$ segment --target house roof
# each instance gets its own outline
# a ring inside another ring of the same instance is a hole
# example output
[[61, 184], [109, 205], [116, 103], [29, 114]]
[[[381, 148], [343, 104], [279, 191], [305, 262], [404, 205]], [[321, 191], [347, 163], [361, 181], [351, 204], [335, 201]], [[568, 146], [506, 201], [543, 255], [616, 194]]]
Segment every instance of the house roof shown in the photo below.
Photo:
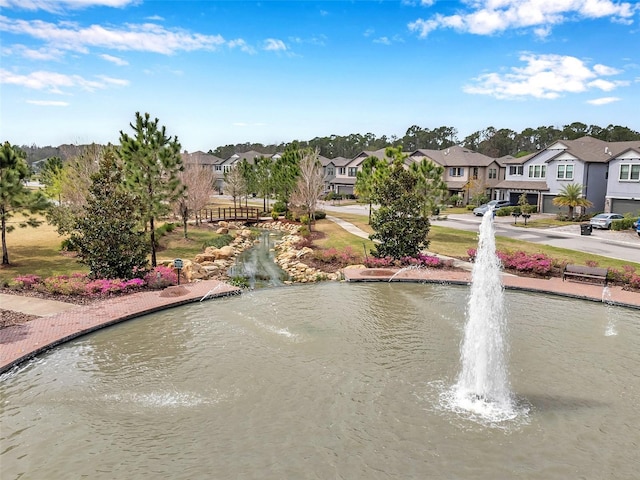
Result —
[[334, 179], [329, 182], [335, 185], [355, 185], [356, 181], [356, 177], [334, 177], [332, 178]]
[[185, 150], [181, 155], [182, 159], [185, 164], [213, 165], [221, 164], [224, 160], [220, 158], [210, 154], [200, 151], [189, 153]]
[[523, 164], [527, 161], [540, 153], [541, 152], [535, 152], [530, 154], [519, 157], [515, 157], [508, 155], [501, 157], [495, 160], [502, 166], [513, 165], [519, 165]]
[[545, 191], [549, 190], [546, 182], [536, 181], [523, 181], [505, 180], [496, 184], [494, 188], [499, 189], [526, 190]]
[[337, 157], [332, 159], [331, 160], [330, 158], [329, 163], [333, 163], [335, 167], [343, 167], [345, 166], [352, 161], [352, 159], [348, 159], [344, 157]]
[[449, 189], [454, 190], [460, 190], [464, 188], [467, 184], [469, 182], [463, 181], [446, 181], [446, 184]]
[[426, 157], [439, 164], [446, 167], [485, 167], [497, 161], [495, 159], [463, 147], [457, 145], [441, 150], [436, 150], [418, 149], [409, 156], [415, 160]]

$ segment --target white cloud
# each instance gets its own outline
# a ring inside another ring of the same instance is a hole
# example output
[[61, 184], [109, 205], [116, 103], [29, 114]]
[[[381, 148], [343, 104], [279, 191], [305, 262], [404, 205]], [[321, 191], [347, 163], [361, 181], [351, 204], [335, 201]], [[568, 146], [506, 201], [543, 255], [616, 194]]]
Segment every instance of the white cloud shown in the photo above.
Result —
[[11, 55], [15, 54], [31, 60], [42, 61], [51, 61], [60, 60], [64, 55], [64, 51], [55, 48], [43, 47], [37, 49], [33, 49], [20, 44], [15, 44], [4, 49], [2, 53], [5, 55]]
[[173, 54], [179, 51], [190, 51], [206, 49], [215, 49], [225, 44], [225, 40], [219, 35], [208, 35], [196, 34], [177, 29], [170, 30], [158, 25], [150, 23], [140, 24], [127, 24], [122, 28], [112, 28], [99, 25], [92, 25], [88, 27], [83, 27], [71, 22], [61, 22], [57, 24], [36, 20], [30, 21], [10, 19], [4, 16], [0, 16], [0, 31], [21, 35], [26, 35], [39, 39], [56, 48], [84, 53], [88, 53], [88, 47], [109, 48], [124, 51], [144, 51], [162, 54]]
[[27, 103], [40, 106], [46, 106], [65, 107], [69, 105], [69, 103], [68, 102], [60, 101], [38, 100], [27, 100]]
[[600, 98], [587, 101], [589, 104], [598, 106], [613, 103], [621, 100], [620, 98], [616, 97], [602, 97], [604, 98]]
[[609, 81], [599, 77], [621, 73], [619, 70], [602, 65], [597, 65], [591, 68], [581, 60], [575, 57], [550, 54], [546, 55], [537, 55], [526, 53], [520, 56], [520, 60], [527, 64], [523, 67], [512, 67], [508, 73], [500, 73], [494, 72], [481, 75], [470, 84], [463, 87], [465, 93], [487, 95], [502, 99], [512, 99], [530, 97], [545, 99], [555, 99], [566, 93], [579, 93], [594, 89], [605, 91], [610, 91], [618, 87], [629, 85], [628, 81]]
[[44, 10], [50, 12], [60, 12], [69, 9], [81, 9], [96, 6], [102, 6], [120, 8], [133, 4], [139, 3], [140, 0], [0, 0], [0, 6], [4, 8], [14, 8], [34, 11], [37, 10]]
[[282, 40], [270, 38], [265, 40], [263, 49], [269, 51], [285, 51], [288, 49], [287, 48], [285, 44]]
[[255, 49], [246, 43], [245, 40], [241, 39], [234, 39], [236, 40], [231, 40], [227, 42], [227, 46], [230, 48], [238, 48], [245, 53], [254, 54], [256, 53]]
[[58, 94], [63, 94], [65, 89], [70, 89], [79, 88], [83, 90], [92, 92], [98, 89], [104, 89], [110, 86], [124, 86], [129, 84], [128, 80], [118, 79], [102, 76], [98, 76], [96, 80], [87, 79], [79, 75], [67, 75], [55, 72], [47, 71], [38, 71], [25, 75], [16, 74], [0, 68], [0, 84], [8, 84], [22, 86], [26, 88], [38, 90], [44, 90]]
[[373, 43], [375, 43], [387, 45], [391, 45], [391, 41], [388, 37], [384, 36], [373, 40]]
[[113, 63], [119, 66], [125, 66], [129, 64], [126, 60], [107, 54], [103, 54], [99, 56], [105, 60], [109, 62]]
[[452, 28], [458, 31], [480, 35], [492, 35], [509, 29], [532, 28], [535, 34], [542, 37], [549, 35], [552, 26], [576, 19], [610, 18], [614, 21], [629, 24], [633, 22], [633, 17], [640, 8], [636, 3], [607, 0], [471, 0], [465, 3], [470, 6], [466, 11], [448, 16], [437, 14], [427, 20], [419, 19], [408, 24], [409, 29], [424, 38], [437, 28]]

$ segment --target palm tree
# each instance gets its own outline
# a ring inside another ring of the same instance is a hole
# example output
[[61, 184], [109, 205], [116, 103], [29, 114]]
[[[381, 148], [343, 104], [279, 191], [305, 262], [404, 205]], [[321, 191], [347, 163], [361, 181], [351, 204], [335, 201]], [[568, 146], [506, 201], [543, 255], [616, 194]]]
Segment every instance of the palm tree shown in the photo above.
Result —
[[573, 221], [573, 212], [575, 207], [583, 207], [587, 208], [593, 205], [591, 201], [582, 196], [582, 185], [577, 183], [573, 183], [567, 185], [562, 188], [557, 196], [553, 200], [553, 204], [559, 207], [569, 207], [569, 218]]

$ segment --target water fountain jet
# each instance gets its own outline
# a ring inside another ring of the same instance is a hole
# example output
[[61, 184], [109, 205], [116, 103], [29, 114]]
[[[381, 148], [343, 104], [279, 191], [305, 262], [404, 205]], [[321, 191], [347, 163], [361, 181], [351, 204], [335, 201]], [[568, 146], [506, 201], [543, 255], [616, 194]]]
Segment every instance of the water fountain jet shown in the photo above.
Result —
[[506, 319], [503, 288], [501, 282], [500, 261], [496, 254], [493, 220], [493, 210], [484, 214], [480, 228], [478, 248], [472, 272], [472, 280], [466, 314], [467, 318], [461, 350], [461, 370], [453, 394], [455, 406], [491, 419], [506, 419], [515, 416], [513, 396], [510, 390], [507, 368]]

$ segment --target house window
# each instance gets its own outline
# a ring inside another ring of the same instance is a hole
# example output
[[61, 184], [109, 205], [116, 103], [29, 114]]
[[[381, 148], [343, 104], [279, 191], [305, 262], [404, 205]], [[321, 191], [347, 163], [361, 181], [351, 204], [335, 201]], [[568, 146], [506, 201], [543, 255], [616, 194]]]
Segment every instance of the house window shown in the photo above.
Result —
[[478, 179], [478, 167], [473, 167], [472, 176], [473, 179]]
[[215, 171], [218, 172], [222, 171], [222, 166], [218, 165], [215, 166]]
[[529, 177], [532, 178], [545, 178], [546, 176], [546, 166], [544, 165], [530, 165], [529, 168]]
[[557, 179], [560, 180], [573, 180], [573, 168], [574, 166], [570, 164], [560, 164], [558, 165], [557, 174]]
[[621, 164], [620, 168], [619, 181], [640, 181], [640, 164]]
[[345, 175], [346, 169], [345, 167], [340, 167], [338, 171], [339, 171], [339, 175]]
[[496, 179], [497, 177], [497, 169], [495, 168], [490, 168], [488, 171], [488, 178], [491, 179]]
[[355, 177], [357, 172], [357, 167], [349, 167], [348, 170], [348, 176], [351, 177]]
[[464, 168], [456, 167], [452, 168], [450, 168], [450, 176], [453, 177], [460, 177], [464, 175]]
[[332, 176], [334, 175], [334, 167], [330, 166], [332, 167], [327, 167], [327, 175]]
[[511, 175], [522, 176], [524, 171], [524, 167], [521, 165], [517, 165], [519, 166], [510, 166], [509, 169], [509, 174]]
[[223, 165], [223, 171], [226, 173], [230, 171], [231, 169], [231, 165]]

